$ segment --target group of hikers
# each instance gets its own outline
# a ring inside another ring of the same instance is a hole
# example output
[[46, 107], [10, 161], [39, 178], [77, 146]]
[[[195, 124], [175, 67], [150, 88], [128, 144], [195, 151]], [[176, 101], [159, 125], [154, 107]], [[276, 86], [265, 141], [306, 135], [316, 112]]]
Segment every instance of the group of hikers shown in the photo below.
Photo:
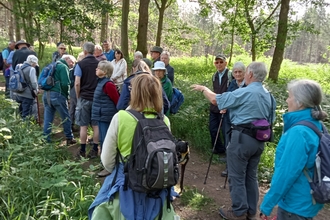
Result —
[[[222, 218], [233, 220], [253, 220], [259, 217], [258, 209], [259, 193], [257, 173], [260, 157], [264, 149], [266, 141], [271, 141], [272, 137], [271, 125], [275, 120], [276, 101], [269, 91], [261, 85], [267, 76], [267, 68], [263, 62], [253, 62], [246, 67], [242, 62], [236, 62], [233, 66], [231, 75], [227, 67], [227, 60], [224, 55], [220, 54], [215, 57], [216, 73], [212, 76], [213, 90], [201, 85], [194, 84], [190, 87], [195, 91], [200, 91], [211, 104], [210, 109], [209, 126], [212, 143], [212, 153], [219, 154], [226, 153], [226, 163], [227, 169], [221, 173], [221, 177], [228, 175], [232, 205], [229, 209], [220, 208], [219, 213]], [[288, 97], [286, 101], [288, 105], [288, 112], [283, 115], [284, 127], [282, 136], [277, 146], [274, 173], [269, 191], [265, 196], [260, 208], [261, 215], [270, 216], [274, 207], [278, 205], [277, 220], [309, 220], [316, 216], [318, 211], [322, 209], [323, 204], [316, 202], [312, 194], [308, 176], [313, 180], [315, 159], [319, 149], [320, 138], [305, 122], [310, 122], [326, 134], [327, 132], [321, 122], [327, 118], [327, 113], [321, 109], [322, 95], [321, 87], [317, 82], [305, 79], [291, 81], [288, 85]], [[223, 141], [218, 136], [219, 131], [222, 131]], [[266, 126], [271, 129], [264, 130]]]
[[[52, 61], [56, 62], [55, 85], [50, 90], [43, 93], [44, 113], [44, 132], [46, 140], [50, 142], [51, 126], [56, 111], [61, 115], [64, 131], [68, 145], [76, 143], [72, 131], [75, 124], [80, 126], [80, 148], [77, 152], [77, 158], [85, 157], [94, 158], [98, 156], [98, 147], [100, 143], [101, 158], [104, 169], [98, 175], [106, 178], [88, 213], [90, 219], [174, 219], [176, 215], [171, 204], [166, 203], [167, 199], [177, 195], [172, 188], [165, 188], [154, 194], [132, 190], [128, 185], [124, 165], [131, 153], [135, 132], [138, 122], [137, 118], [126, 109], [135, 111], [150, 119], [159, 118], [170, 128], [170, 122], [168, 118], [170, 103], [173, 95], [174, 69], [169, 65], [170, 53], [157, 46], [150, 49], [153, 62], [143, 57], [142, 53], [138, 51], [134, 54], [131, 75], [127, 74], [127, 64], [121, 51], [110, 49], [108, 41], [103, 41], [103, 47], [88, 42], [83, 45], [83, 52], [76, 58], [66, 53], [66, 46], [62, 43], [57, 44], [58, 50], [53, 54]], [[221, 175], [229, 177], [230, 193], [232, 204], [228, 210], [222, 208], [218, 211], [222, 218], [233, 220], [257, 220], [258, 212], [259, 191], [257, 174], [259, 161], [266, 142], [271, 140], [271, 126], [275, 119], [276, 100], [262, 84], [267, 75], [267, 68], [263, 62], [252, 62], [247, 67], [241, 62], [235, 62], [231, 72], [227, 67], [227, 57], [219, 53], [215, 58], [216, 71], [212, 77], [212, 90], [202, 85], [195, 84], [190, 87], [194, 91], [199, 91], [210, 103], [209, 127], [214, 154], [226, 154], [226, 168]], [[260, 211], [266, 216], [270, 215], [274, 207], [278, 204], [277, 220], [303, 220], [312, 219], [324, 205], [313, 201], [310, 191], [310, 186], [304, 171], [313, 177], [315, 156], [317, 154], [320, 137], [307, 126], [295, 124], [301, 121], [309, 121], [322, 131], [322, 121], [328, 116], [320, 107], [322, 99], [322, 89], [316, 81], [302, 79], [293, 81], [288, 84], [288, 112], [283, 115], [284, 127], [283, 134], [278, 144], [275, 160], [275, 170], [270, 189], [261, 204]], [[38, 93], [37, 75], [38, 69], [38, 58], [25, 41], [9, 42], [8, 48], [15, 46], [16, 50], [2, 56], [9, 71], [14, 72], [19, 63], [25, 78], [33, 93], [11, 94], [11, 97], [20, 103], [22, 119], [33, 115], [34, 95]], [[88, 125], [93, 127], [93, 147], [86, 155], [87, 131]], [[221, 131], [223, 138], [218, 138]]]

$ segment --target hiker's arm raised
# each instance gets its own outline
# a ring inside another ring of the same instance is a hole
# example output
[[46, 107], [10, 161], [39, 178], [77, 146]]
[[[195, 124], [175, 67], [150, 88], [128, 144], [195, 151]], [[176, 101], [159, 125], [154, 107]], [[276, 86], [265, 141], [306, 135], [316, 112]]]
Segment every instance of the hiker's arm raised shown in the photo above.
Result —
[[205, 97], [214, 105], [217, 105], [216, 98], [216, 94], [210, 90], [210, 89], [205, 86], [195, 84], [191, 86], [192, 90], [198, 91], [202, 92]]

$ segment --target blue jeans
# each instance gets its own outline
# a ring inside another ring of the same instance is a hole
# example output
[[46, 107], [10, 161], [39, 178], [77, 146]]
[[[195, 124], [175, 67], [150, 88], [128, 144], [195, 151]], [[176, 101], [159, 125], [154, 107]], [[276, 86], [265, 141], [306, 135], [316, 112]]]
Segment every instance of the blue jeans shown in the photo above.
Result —
[[277, 219], [282, 220], [311, 220], [314, 218], [300, 216], [296, 214], [292, 213], [286, 211], [280, 207], [278, 207], [277, 215]]
[[[50, 141], [50, 134], [52, 129], [52, 125], [56, 111], [59, 113], [62, 120], [64, 132], [66, 139], [72, 139], [73, 137], [72, 131], [71, 128], [71, 120], [68, 111], [68, 103], [66, 98], [61, 94], [57, 92], [51, 91], [45, 91], [43, 95], [44, 113], [44, 125], [43, 132], [46, 137], [47, 135], [47, 141]], [[50, 103], [48, 103], [47, 99], [47, 95], [49, 95], [50, 100], [49, 98]]]
[[99, 130], [99, 134], [101, 150], [102, 150], [103, 143], [106, 135], [107, 133], [108, 127], [109, 129], [110, 122], [106, 122], [100, 121], [98, 123]]
[[29, 116], [32, 116], [32, 107], [34, 100], [35, 99], [24, 98], [26, 97], [17, 96], [17, 102], [20, 103], [20, 109], [19, 107], [20, 111], [21, 117], [24, 119]]

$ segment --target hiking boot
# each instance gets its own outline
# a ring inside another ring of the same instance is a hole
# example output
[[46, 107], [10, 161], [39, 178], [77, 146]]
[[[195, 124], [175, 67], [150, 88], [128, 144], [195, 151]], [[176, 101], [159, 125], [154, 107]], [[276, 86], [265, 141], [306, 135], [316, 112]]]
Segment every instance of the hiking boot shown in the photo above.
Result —
[[82, 157], [85, 158], [86, 158], [86, 152], [82, 151], [79, 149], [76, 154], [76, 159], [80, 160]]
[[228, 173], [228, 169], [226, 168], [225, 170], [221, 172], [221, 177], [227, 177]]
[[221, 208], [219, 211], [219, 213], [221, 216], [223, 218], [227, 220], [246, 220], [246, 216], [247, 218], [246, 214], [240, 215], [242, 216], [237, 216], [234, 214], [232, 209], [226, 210], [225, 210]]
[[68, 139], [66, 140], [66, 144], [67, 146], [72, 145], [77, 143], [77, 142], [73, 137], [72, 139]]
[[256, 214], [254, 215], [247, 213], [247, 215], [246, 220], [257, 220], [257, 215]]
[[96, 151], [93, 149], [91, 149], [88, 154], [87, 157], [91, 159], [96, 158], [98, 155], [98, 151]]
[[104, 169], [96, 175], [98, 175], [98, 177], [105, 177], [111, 174], [110, 172], [105, 169]]

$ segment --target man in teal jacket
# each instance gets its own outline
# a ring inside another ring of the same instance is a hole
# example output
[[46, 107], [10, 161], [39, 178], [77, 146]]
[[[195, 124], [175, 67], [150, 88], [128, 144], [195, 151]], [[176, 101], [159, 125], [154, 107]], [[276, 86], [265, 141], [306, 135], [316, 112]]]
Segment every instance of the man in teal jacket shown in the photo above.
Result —
[[75, 139], [73, 137], [71, 126], [71, 120], [68, 111], [68, 102], [70, 86], [69, 69], [68, 65], [72, 65], [73, 62], [68, 55], [66, 58], [57, 61], [54, 75], [55, 83], [54, 87], [49, 90], [44, 92], [43, 96], [44, 110], [44, 123], [43, 132], [46, 137], [47, 141], [50, 141], [51, 125], [53, 123], [54, 117], [56, 110], [60, 115], [63, 123], [63, 127], [67, 142], [67, 146], [68, 145], [76, 143]]

